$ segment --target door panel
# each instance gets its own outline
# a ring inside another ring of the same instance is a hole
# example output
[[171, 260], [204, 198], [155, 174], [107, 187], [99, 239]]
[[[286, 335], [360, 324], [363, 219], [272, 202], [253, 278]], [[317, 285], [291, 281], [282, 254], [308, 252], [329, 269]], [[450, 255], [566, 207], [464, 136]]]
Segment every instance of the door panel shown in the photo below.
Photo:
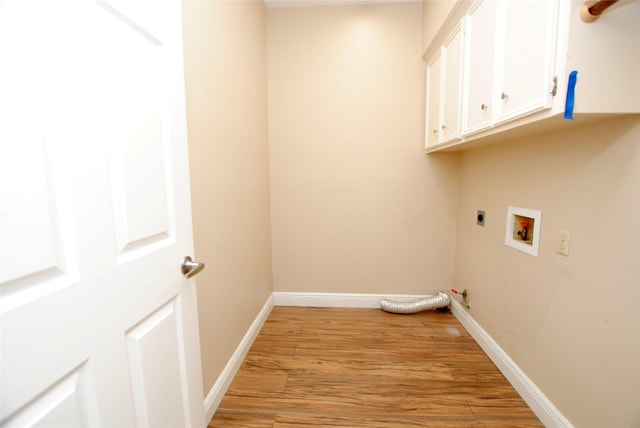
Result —
[[41, 426], [77, 428], [98, 426], [98, 422], [95, 389], [91, 375], [91, 371], [83, 364], [51, 387], [9, 419], [4, 422], [3, 426], [10, 427], [20, 427]]
[[[71, 268], [69, 259], [74, 254], [72, 242], [64, 243], [61, 237], [74, 234], [68, 226], [72, 220], [68, 196], [62, 187], [61, 177], [52, 166], [52, 157], [45, 134], [43, 115], [43, 103], [41, 94], [34, 82], [38, 82], [38, 71], [42, 65], [42, 60], [24, 53], [38, 50], [39, 39], [20, 26], [20, 21], [11, 20], [7, 11], [12, 4], [3, 4], [0, 10], [0, 50], [3, 54], [3, 65], [0, 69], [0, 145], [0, 196], [0, 278], [3, 299], [0, 299], [0, 311], [45, 294], [71, 282], [70, 278], [64, 278]], [[15, 42], [16, 35], [24, 44], [20, 50]], [[25, 19], [32, 19], [23, 12], [14, 14]], [[19, 64], [21, 67], [11, 67], [4, 64]]]
[[[130, 330], [127, 334], [127, 345], [129, 356], [129, 366], [132, 380], [137, 420], [137, 426], [192, 426], [187, 417], [188, 406], [184, 406], [182, 400], [186, 395], [183, 391], [181, 380], [185, 378], [184, 362], [179, 352], [179, 330], [177, 309], [180, 305], [175, 300], [166, 304]], [[175, 406], [166, 406], [167, 400], [177, 405]], [[158, 372], [163, 373], [162, 377], [153, 376]], [[164, 358], [159, 360], [158, 356], [163, 354]], [[153, 413], [149, 409], [157, 409]]]
[[132, 251], [140, 253], [142, 248], [166, 240], [172, 235], [170, 221], [174, 216], [169, 205], [170, 201], [171, 180], [167, 146], [170, 142], [163, 128], [168, 112], [163, 98], [161, 81], [154, 79], [145, 79], [146, 75], [154, 73], [163, 66], [152, 54], [147, 57], [140, 52], [136, 59], [127, 57], [126, 61], [136, 71], [127, 76], [118, 76], [117, 80], [122, 83], [113, 89], [111, 103], [113, 107], [108, 113], [106, 134], [109, 159], [109, 171], [116, 226], [117, 245], [119, 256], [124, 257]]
[[[170, 211], [169, 154], [170, 137], [167, 130], [171, 86], [165, 85], [168, 79], [163, 52], [166, 47], [157, 17], [162, 15], [157, 3], [108, 1], [99, 3], [107, 13], [106, 24], [109, 28], [111, 36], [108, 41], [112, 55], [106, 65], [109, 90], [106, 94], [106, 135], [109, 158], [109, 167], [119, 262], [124, 262], [170, 243], [171, 231], [170, 219], [174, 217]], [[147, 7], [153, 13], [143, 13]]]
[[[53, 215], [51, 190], [48, 184], [46, 157], [39, 130], [33, 129], [36, 135], [30, 136], [21, 146], [10, 151], [11, 145], [4, 145], [0, 157], [2, 163], [1, 167], [11, 179], [0, 183], [8, 199], [4, 202], [18, 207], [12, 213], [11, 224], [22, 224], [21, 228], [9, 228], [9, 221], [2, 223], [2, 236], [8, 238], [2, 240], [2, 281], [6, 282], [58, 267], [57, 241], [57, 231], [58, 225]], [[6, 141], [7, 130], [0, 126], [0, 141]], [[19, 246], [6, 249], [7, 241], [17, 242]], [[21, 230], [25, 230], [28, 234], [20, 236]], [[39, 244], [30, 252], [34, 242]], [[18, 162], [12, 161], [18, 157], [20, 158]], [[29, 253], [29, 258], [23, 255]]]
[[[0, 148], [0, 169], [5, 177], [0, 183], [0, 190], [4, 196], [2, 205], [16, 207], [11, 210], [3, 210], [3, 218], [0, 224], [0, 267], [0, 279], [7, 294], [25, 287], [43, 282], [43, 278], [53, 278], [65, 272], [65, 256], [60, 240], [61, 231], [58, 219], [63, 207], [57, 205], [61, 203], [55, 196], [54, 183], [49, 173], [50, 167], [40, 129], [35, 128], [18, 144], [3, 144]], [[0, 141], [6, 142], [10, 141], [9, 136], [16, 133], [6, 127], [0, 125]], [[1, 113], [5, 118], [10, 116]]]

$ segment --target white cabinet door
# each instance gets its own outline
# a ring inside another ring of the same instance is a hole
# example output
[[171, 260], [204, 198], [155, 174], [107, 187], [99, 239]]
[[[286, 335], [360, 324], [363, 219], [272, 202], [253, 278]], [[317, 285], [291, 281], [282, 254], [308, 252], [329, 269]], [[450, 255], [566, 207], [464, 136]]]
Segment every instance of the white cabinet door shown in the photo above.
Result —
[[462, 64], [462, 33], [459, 25], [450, 38], [443, 46], [443, 72], [442, 76], [443, 82], [442, 106], [441, 121], [441, 142], [447, 142], [459, 138], [460, 134], [460, 111]]
[[427, 80], [426, 85], [427, 89], [426, 124], [425, 131], [426, 147], [437, 145], [440, 141], [440, 136], [441, 92], [441, 49], [436, 54], [427, 65]]
[[494, 105], [497, 110], [495, 118], [497, 123], [523, 116], [530, 113], [551, 107], [553, 82], [555, 31], [557, 22], [558, 6], [557, 0], [500, 0], [498, 4], [497, 36], [497, 50], [496, 83]]
[[492, 127], [494, 77], [496, 8], [496, 0], [480, 0], [469, 12], [464, 21], [465, 49], [463, 99], [462, 135], [467, 135]]
[[189, 184], [182, 62], [181, 15], [180, 1], [83, 0], [3, 0], [0, 4], [0, 314], [1, 337], [0, 424], [4, 427], [205, 427], [198, 334], [195, 283], [180, 274], [182, 257], [192, 254]]
[[442, 46], [427, 63], [427, 110], [426, 114], [427, 124], [425, 131], [426, 146], [430, 147], [435, 145], [452, 141], [460, 137], [460, 102], [462, 78], [462, 34], [459, 25]]

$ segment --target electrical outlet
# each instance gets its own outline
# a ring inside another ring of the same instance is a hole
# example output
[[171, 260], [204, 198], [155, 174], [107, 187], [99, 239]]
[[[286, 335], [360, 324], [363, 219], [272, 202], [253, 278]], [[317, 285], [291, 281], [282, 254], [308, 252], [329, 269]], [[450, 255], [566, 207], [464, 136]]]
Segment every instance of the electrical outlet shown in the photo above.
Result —
[[569, 255], [570, 233], [569, 231], [563, 230], [561, 229], [559, 233], [559, 239], [557, 251], [560, 254], [567, 256]]
[[482, 210], [477, 210], [477, 216], [476, 221], [477, 219], [477, 225], [482, 226], [484, 227], [485, 217], [485, 212]]

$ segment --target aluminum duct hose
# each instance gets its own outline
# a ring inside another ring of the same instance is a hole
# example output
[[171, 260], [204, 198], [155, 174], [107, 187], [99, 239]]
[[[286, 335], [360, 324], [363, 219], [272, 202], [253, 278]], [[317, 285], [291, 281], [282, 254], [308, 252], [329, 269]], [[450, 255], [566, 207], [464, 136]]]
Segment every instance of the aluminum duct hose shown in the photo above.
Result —
[[388, 299], [382, 299], [380, 303], [382, 311], [399, 314], [411, 314], [433, 309], [445, 307], [450, 304], [450, 298], [445, 292], [440, 292], [435, 296], [430, 296], [410, 301], [404, 301]]

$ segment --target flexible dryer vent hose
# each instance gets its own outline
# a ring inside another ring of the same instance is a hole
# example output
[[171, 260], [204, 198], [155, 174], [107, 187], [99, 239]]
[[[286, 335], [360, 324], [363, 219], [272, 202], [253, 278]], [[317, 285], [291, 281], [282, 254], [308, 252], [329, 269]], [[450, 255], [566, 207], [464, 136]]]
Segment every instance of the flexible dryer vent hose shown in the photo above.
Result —
[[445, 307], [450, 304], [450, 298], [445, 292], [440, 292], [435, 296], [430, 296], [410, 301], [403, 301], [388, 299], [382, 299], [380, 303], [382, 311], [399, 314], [411, 314], [433, 309]]

